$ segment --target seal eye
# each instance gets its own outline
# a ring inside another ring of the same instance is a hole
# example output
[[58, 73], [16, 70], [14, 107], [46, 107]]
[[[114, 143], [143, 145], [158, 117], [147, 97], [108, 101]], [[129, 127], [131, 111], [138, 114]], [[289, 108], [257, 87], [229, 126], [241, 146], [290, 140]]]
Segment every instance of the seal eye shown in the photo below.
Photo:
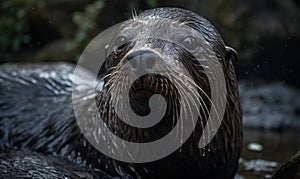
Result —
[[120, 36], [116, 38], [114, 45], [115, 49], [119, 48], [120, 47], [126, 43], [128, 42], [128, 38], [125, 36]]
[[181, 42], [181, 44], [189, 50], [195, 50], [197, 46], [197, 42], [195, 38], [192, 36], [188, 36], [184, 38]]

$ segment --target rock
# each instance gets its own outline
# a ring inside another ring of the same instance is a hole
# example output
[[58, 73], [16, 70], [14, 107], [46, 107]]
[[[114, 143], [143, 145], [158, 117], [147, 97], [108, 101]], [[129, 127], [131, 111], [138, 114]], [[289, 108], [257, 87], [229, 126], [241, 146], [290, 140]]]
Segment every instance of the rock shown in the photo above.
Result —
[[257, 152], [261, 152], [263, 150], [263, 146], [261, 144], [255, 143], [249, 143], [247, 147], [248, 150]]
[[269, 83], [258, 82], [254, 85], [249, 81], [243, 81], [239, 83], [239, 87], [241, 98], [243, 110], [243, 124], [245, 128], [263, 129], [284, 130], [288, 128], [293, 128], [300, 129], [300, 116], [298, 112], [300, 108], [300, 92], [296, 89], [287, 86], [279, 82], [275, 82]]

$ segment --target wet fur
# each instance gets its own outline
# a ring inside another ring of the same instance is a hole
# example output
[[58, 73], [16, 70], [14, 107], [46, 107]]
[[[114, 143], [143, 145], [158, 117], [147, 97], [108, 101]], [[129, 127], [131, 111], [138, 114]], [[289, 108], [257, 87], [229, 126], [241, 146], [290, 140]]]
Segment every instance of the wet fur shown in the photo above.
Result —
[[[241, 149], [242, 135], [241, 112], [234, 66], [232, 62], [226, 63], [226, 50], [225, 45], [216, 29], [206, 20], [189, 11], [175, 8], [162, 8], [146, 11], [140, 15], [141, 19], [151, 16], [176, 19], [185, 23], [189, 19], [187, 25], [199, 31], [211, 46], [223, 66], [228, 94], [225, 115], [220, 128], [215, 137], [207, 148], [199, 150], [198, 144], [202, 129], [202, 124], [197, 125], [194, 133], [184, 145], [173, 154], [158, 161], [144, 164], [131, 164], [115, 161], [103, 155], [92, 147], [86, 140], [78, 127], [73, 113], [71, 101], [71, 92], [72, 84], [71, 75], [74, 69], [73, 65], [59, 64], [50, 65], [46, 64], [29, 65], [23, 64], [8, 64], [0, 66], [0, 150], [2, 154], [2, 160], [0, 159], [0, 171], [9, 170], [10, 166], [1, 164], [9, 161], [8, 157], [12, 155], [7, 150], [18, 151], [13, 155], [24, 155], [23, 151], [29, 151], [26, 155], [38, 155], [44, 160], [49, 161], [48, 155], [55, 156], [58, 162], [68, 161], [77, 163], [73, 166], [79, 170], [88, 167], [92, 170], [102, 170], [105, 177], [118, 176], [123, 178], [156, 177], [166, 176], [176, 178], [184, 177], [189, 178], [232, 178], [237, 171], [238, 161]], [[130, 129], [131, 134], [119, 134], [129, 140], [148, 140], [146, 133], [137, 130]], [[107, 97], [105, 90], [98, 94], [97, 98], [100, 103]], [[45, 167], [37, 162], [29, 166], [25, 165], [23, 169]], [[182, 59], [186, 66], [191, 65], [189, 69], [193, 67], [184, 54]], [[205, 86], [205, 80], [198, 78], [199, 74], [195, 73], [196, 80]], [[103, 114], [111, 109], [104, 107], [99, 111]], [[108, 66], [115, 66], [119, 62], [113, 60]], [[162, 129], [162, 133], [150, 133], [159, 136], [164, 134]], [[115, 129], [116, 123], [111, 123], [111, 128]], [[62, 177], [64, 171], [58, 171]], [[84, 109], [89, 104], [82, 104]], [[127, 127], [118, 123], [117, 126]], [[74, 168], [69, 168], [71, 174]], [[83, 111], [83, 115], [90, 116]], [[0, 176], [7, 175], [2, 172]], [[195, 72], [198, 70], [192, 69], [190, 70]], [[166, 120], [172, 118], [167, 116]], [[172, 110], [170, 115], [174, 114]]]

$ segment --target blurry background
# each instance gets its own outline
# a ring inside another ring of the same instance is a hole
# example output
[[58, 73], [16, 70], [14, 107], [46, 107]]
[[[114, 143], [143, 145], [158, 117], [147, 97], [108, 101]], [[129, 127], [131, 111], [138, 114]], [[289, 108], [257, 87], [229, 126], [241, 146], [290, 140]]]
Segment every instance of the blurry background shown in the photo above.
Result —
[[27, 61], [70, 61], [76, 63], [77, 58], [87, 43], [96, 35], [108, 27], [114, 24], [130, 18], [133, 9], [139, 11], [160, 6], [171, 6], [182, 7], [196, 12], [203, 16], [212, 22], [219, 30], [227, 44], [238, 50], [240, 56], [239, 67], [239, 77], [244, 78], [253, 78], [260, 77], [273, 80], [279, 80], [285, 83], [300, 87], [298, 80], [298, 76], [300, 76], [300, 66], [298, 60], [299, 55], [300, 23], [300, 1], [294, 0], [267, 0], [263, 1], [257, 0], [244, 0], [240, 1], [234, 0], [218, 0], [214, 1], [206, 0], [166, 0], [162, 1], [154, 0], [135, 1], [119, 0], [31, 0], [2, 0], [0, 8], [0, 62]]
[[238, 69], [237, 71], [240, 83], [240, 90], [244, 111], [245, 138], [243, 156], [241, 160], [240, 177], [268, 178], [277, 168], [298, 150], [300, 150], [300, 133], [296, 130], [300, 129], [300, 100], [299, 95], [300, 61], [300, 1], [294, 0], [225, 0], [167, 0], [161, 1], [155, 0], [49, 0], [1, 0], [0, 5], [0, 63], [13, 62], [67, 61], [72, 63], [76, 63], [80, 54], [91, 39], [106, 28], [131, 17], [133, 9], [139, 12], [146, 9], [164, 6], [172, 6], [185, 8], [196, 12], [210, 21], [217, 27], [227, 45], [236, 49], [239, 53]]

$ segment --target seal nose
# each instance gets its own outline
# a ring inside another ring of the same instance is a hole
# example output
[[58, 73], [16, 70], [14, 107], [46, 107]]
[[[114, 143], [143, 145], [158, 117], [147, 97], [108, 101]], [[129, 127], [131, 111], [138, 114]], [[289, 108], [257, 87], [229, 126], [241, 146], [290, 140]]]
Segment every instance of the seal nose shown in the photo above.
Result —
[[130, 66], [135, 73], [142, 74], [151, 73], [154, 66], [158, 58], [158, 55], [152, 51], [148, 50], [140, 50], [131, 53], [127, 56], [127, 60], [129, 61]]

